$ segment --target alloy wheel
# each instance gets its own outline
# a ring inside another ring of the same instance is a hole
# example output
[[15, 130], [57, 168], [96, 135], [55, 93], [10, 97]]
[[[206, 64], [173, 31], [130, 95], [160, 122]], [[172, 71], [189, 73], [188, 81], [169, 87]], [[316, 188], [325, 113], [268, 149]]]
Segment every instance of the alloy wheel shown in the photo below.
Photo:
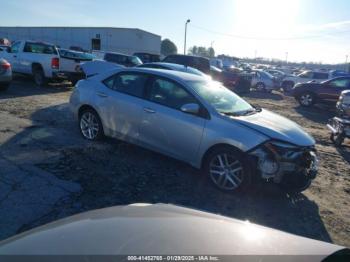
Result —
[[242, 184], [243, 180], [243, 167], [241, 162], [234, 156], [229, 154], [223, 153], [224, 154], [219, 154], [214, 157], [211, 161], [209, 167], [209, 172], [211, 179], [220, 189], [227, 190], [234, 190], [238, 188]]
[[300, 96], [300, 101], [302, 105], [306, 106], [310, 106], [312, 104], [313, 100], [313, 99], [312, 95], [308, 94], [304, 94]]
[[82, 114], [80, 121], [80, 128], [82, 133], [84, 137], [90, 140], [93, 140], [97, 138], [100, 128], [98, 120], [94, 114], [90, 112], [86, 112]]

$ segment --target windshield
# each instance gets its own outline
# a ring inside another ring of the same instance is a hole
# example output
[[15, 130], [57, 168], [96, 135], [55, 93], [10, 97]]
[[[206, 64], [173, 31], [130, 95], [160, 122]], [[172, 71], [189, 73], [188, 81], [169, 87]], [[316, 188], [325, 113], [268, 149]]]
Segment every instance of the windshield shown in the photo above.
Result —
[[143, 64], [141, 60], [139, 58], [135, 56], [131, 56], [130, 59], [132, 64], [134, 64], [136, 66], [142, 64]]
[[228, 89], [222, 86], [220, 83], [212, 81], [195, 81], [193, 82], [189, 82], [190, 86], [194, 89], [196, 93], [208, 103], [216, 109], [219, 113], [230, 114], [236, 114], [238, 115], [245, 112], [250, 111], [254, 111], [254, 108], [248, 103], [244, 100]]

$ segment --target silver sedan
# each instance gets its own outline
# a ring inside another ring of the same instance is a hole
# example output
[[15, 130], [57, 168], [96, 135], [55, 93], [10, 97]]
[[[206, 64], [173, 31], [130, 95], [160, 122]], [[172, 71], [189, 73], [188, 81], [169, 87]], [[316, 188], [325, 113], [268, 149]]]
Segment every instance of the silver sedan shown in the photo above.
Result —
[[9, 63], [4, 59], [0, 58], [0, 90], [5, 90], [8, 88], [10, 83], [12, 79], [12, 72], [10, 63]]
[[142, 68], [122, 69], [115, 69], [94, 73], [92, 67], [86, 74], [92, 76], [78, 83], [70, 99], [71, 108], [79, 122], [79, 128], [83, 137], [89, 140], [96, 140], [106, 136], [114, 137], [161, 153], [186, 162], [199, 169], [221, 190], [234, 191], [245, 189], [253, 182], [259, 179], [276, 183], [291, 191], [301, 191], [307, 188], [317, 173], [317, 159], [314, 147], [315, 141], [295, 123], [283, 117], [263, 109], [251, 105], [235, 94], [218, 83], [192, 74], [174, 71]]

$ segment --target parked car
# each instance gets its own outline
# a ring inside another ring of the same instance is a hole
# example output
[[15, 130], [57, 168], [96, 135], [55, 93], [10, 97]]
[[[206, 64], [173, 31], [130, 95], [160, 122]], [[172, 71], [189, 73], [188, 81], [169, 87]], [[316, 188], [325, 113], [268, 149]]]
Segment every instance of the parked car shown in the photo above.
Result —
[[168, 70], [173, 70], [188, 73], [193, 74], [206, 78], [210, 78], [210, 76], [205, 74], [202, 72], [194, 68], [177, 64], [161, 62], [156, 62], [152, 63], [147, 63], [139, 65], [138, 67], [145, 68], [163, 69]]
[[312, 83], [314, 82], [308, 83], [298, 84], [293, 88], [291, 93], [300, 104], [305, 107], [310, 107], [317, 103], [336, 103], [342, 91], [347, 90], [345, 89], [350, 89], [350, 76], [348, 77], [340, 77], [329, 80], [319, 83]]
[[81, 53], [72, 53], [75, 51], [69, 51], [67, 50], [60, 52], [58, 48], [53, 44], [35, 41], [15, 41], [6, 53], [1, 54], [11, 63], [13, 72], [18, 73], [25, 74], [33, 76], [36, 85], [41, 86], [45, 85], [50, 80], [60, 81], [68, 79], [74, 82], [77, 77], [81, 77], [81, 72], [78, 71], [80, 62], [89, 60], [91, 59]]
[[65, 49], [59, 48], [61, 49], [58, 49], [61, 62], [60, 63], [60, 70], [59, 75], [61, 74], [62, 79], [66, 79], [70, 81], [74, 85], [80, 80], [84, 78], [85, 78], [85, 76], [83, 72], [82, 72], [80, 68], [80, 64], [86, 62], [94, 60], [95, 58], [92, 54], [83, 52], [76, 51]]
[[10, 63], [9, 63], [4, 59], [0, 58], [0, 91], [6, 90], [9, 86], [12, 79], [12, 72]]
[[119, 53], [114, 52], [94, 51], [91, 53], [93, 54], [99, 59], [109, 62], [114, 63], [125, 66], [126, 67], [133, 67], [142, 64], [142, 62], [139, 58], [135, 56], [131, 56]]
[[[159, 261], [165, 260], [178, 261], [240, 261], [242, 256], [251, 256], [243, 259], [243, 261], [305, 261], [316, 262], [347, 261], [350, 252], [348, 248], [299, 236], [240, 220], [193, 209], [167, 204], [150, 204], [140, 203], [123, 206], [116, 206], [82, 213], [56, 221], [20, 234], [0, 242], [0, 254], [4, 261], [24, 261], [28, 262], [49, 261], [45, 259], [38, 259], [38, 257], [55, 257], [55, 261], [73, 261], [77, 262], [96, 261], [96, 254], [101, 257], [103, 262], [106, 257], [114, 257], [106, 261], [154, 260]], [[153, 240], [147, 242], [147, 238]], [[232, 260], [231, 256], [237, 256]]]
[[278, 84], [273, 76], [267, 72], [266, 72], [262, 70], [252, 70], [252, 77], [251, 86], [257, 90], [262, 91], [270, 92], [275, 89], [278, 85]]
[[267, 69], [266, 72], [267, 72], [273, 76], [274, 76], [276, 80], [280, 83], [282, 83], [283, 79], [288, 76], [291, 76], [287, 74], [282, 71], [274, 69]]
[[186, 66], [189, 66], [197, 69], [201, 71], [206, 74], [210, 74], [210, 64], [209, 59], [202, 57], [197, 56], [181, 55], [175, 54], [177, 55], [170, 55], [164, 58], [163, 62], [179, 64]]
[[210, 61], [210, 65], [220, 69], [222, 70], [224, 67], [222, 59], [215, 58], [211, 58]]
[[345, 139], [346, 138], [350, 138], [350, 90], [345, 90], [343, 91], [342, 91], [338, 101], [336, 105], [337, 111], [337, 116], [332, 118], [327, 125], [331, 132], [330, 140], [337, 146], [341, 146]]
[[147, 53], [143, 52], [136, 52], [138, 53], [134, 53], [133, 56], [135, 56], [139, 58], [142, 62], [143, 63], [149, 63], [156, 62], [160, 62], [160, 55], [156, 54]]
[[284, 78], [282, 82], [282, 88], [287, 92], [291, 90], [295, 84], [302, 83], [311, 82], [309, 81], [320, 82], [326, 80], [329, 78], [329, 74], [324, 72], [305, 71], [295, 76], [291, 75], [290, 75]]
[[199, 169], [221, 190], [230, 191], [243, 190], [258, 179], [273, 182], [290, 191], [301, 191], [308, 187], [317, 174], [317, 161], [314, 139], [293, 122], [283, 117], [263, 109], [251, 105], [219, 83], [191, 74], [175, 71], [143, 68], [117, 69], [95, 74], [94, 70], [100, 69], [91, 67], [86, 72], [83, 63], [82, 68], [87, 75], [94, 75], [86, 80], [79, 81], [70, 98], [71, 109], [78, 120], [80, 131], [83, 137], [92, 141], [97, 140], [106, 135], [139, 145], [186, 162]]

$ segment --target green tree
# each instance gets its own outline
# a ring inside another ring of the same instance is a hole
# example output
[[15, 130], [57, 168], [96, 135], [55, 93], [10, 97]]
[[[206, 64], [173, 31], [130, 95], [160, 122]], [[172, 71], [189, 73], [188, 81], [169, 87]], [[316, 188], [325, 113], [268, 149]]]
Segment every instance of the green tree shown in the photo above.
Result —
[[177, 52], [177, 48], [175, 44], [171, 41], [168, 39], [164, 39], [163, 41], [162, 39], [161, 46], [161, 54], [165, 56], [172, 54], [176, 54]]
[[197, 55], [198, 54], [198, 50], [197, 46], [194, 46], [189, 49], [189, 54], [193, 55]]
[[209, 46], [208, 51], [209, 57], [211, 58], [215, 57], [215, 52], [214, 48], [210, 47]]

